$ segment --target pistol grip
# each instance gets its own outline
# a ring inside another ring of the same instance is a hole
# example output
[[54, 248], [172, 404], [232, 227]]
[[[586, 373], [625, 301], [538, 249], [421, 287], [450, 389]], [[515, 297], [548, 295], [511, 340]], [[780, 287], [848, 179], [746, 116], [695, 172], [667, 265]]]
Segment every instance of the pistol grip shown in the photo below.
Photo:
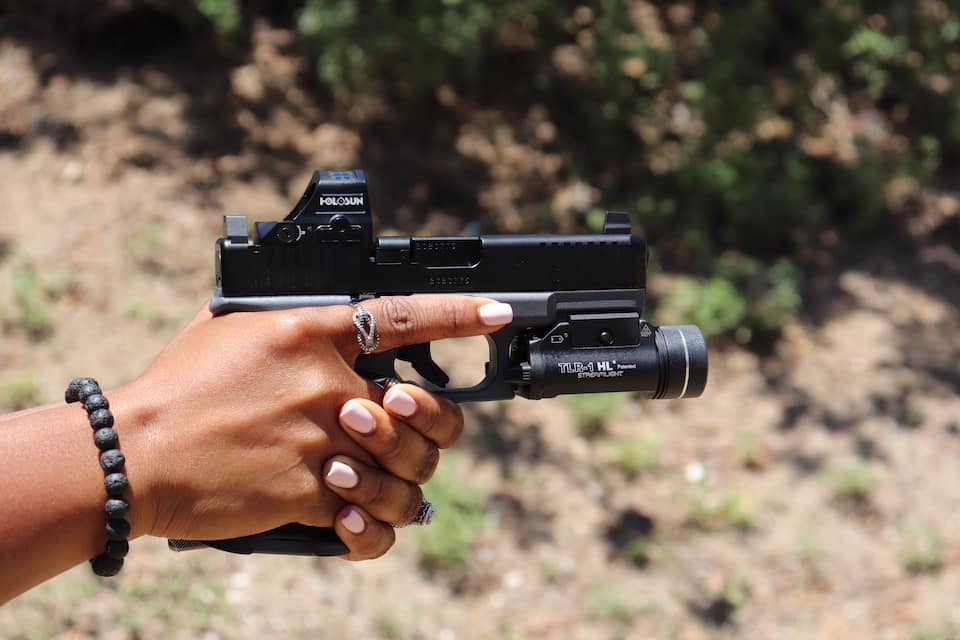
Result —
[[347, 554], [349, 550], [336, 534], [333, 528], [313, 527], [296, 523], [291, 523], [262, 533], [236, 538], [221, 540], [206, 540], [200, 541], [172, 539], [167, 542], [170, 550], [179, 551], [190, 550], [206, 546], [237, 554], [247, 554], [256, 553], [309, 556], [337, 556]]

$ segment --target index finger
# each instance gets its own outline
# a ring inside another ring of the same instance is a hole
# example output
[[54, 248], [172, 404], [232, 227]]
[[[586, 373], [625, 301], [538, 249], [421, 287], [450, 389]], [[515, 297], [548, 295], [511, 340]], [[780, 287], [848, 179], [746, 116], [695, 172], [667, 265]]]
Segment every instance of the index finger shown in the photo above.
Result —
[[[487, 334], [497, 330], [512, 320], [513, 314], [511, 305], [484, 298], [471, 296], [434, 294], [410, 296], [389, 296], [362, 301], [361, 306], [372, 316], [380, 340], [376, 351], [380, 352], [411, 344], [415, 344], [448, 338], [464, 337]], [[358, 331], [354, 323], [355, 310], [351, 307], [327, 307], [330, 316], [343, 340], [343, 353], [355, 356], [361, 352], [357, 337]]]

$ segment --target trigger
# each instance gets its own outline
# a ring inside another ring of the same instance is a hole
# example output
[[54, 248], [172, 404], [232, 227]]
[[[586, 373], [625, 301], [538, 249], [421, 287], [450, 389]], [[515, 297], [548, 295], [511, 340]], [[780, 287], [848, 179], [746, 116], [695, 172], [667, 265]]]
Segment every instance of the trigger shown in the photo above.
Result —
[[416, 372], [429, 382], [441, 388], [446, 386], [449, 381], [449, 377], [433, 360], [430, 350], [431, 346], [430, 343], [419, 343], [421, 344], [410, 345], [402, 347], [397, 354], [396, 358], [410, 363]]

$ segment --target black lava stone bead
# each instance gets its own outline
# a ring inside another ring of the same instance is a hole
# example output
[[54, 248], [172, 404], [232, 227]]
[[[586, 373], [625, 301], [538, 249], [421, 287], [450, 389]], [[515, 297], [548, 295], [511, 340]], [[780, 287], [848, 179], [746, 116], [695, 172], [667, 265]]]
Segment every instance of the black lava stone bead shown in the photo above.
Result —
[[123, 559], [112, 558], [104, 553], [90, 560], [92, 569], [96, 575], [104, 577], [110, 577], [116, 575], [121, 569], [124, 563]]
[[70, 382], [65, 392], [65, 400], [68, 404], [80, 400], [80, 388], [87, 384], [97, 385], [98, 389], [99, 389], [97, 381], [91, 378], [85, 377], [83, 378], [76, 378]]
[[84, 406], [88, 413], [102, 409], [109, 409], [109, 402], [105, 396], [100, 393], [96, 393], [85, 397]]
[[124, 517], [129, 512], [129, 503], [121, 498], [110, 498], [105, 501], [104, 509], [109, 519], [119, 519]]
[[105, 554], [110, 557], [118, 560], [123, 558], [128, 554], [129, 548], [129, 544], [127, 540], [111, 540], [106, 543]]
[[112, 428], [114, 424], [114, 419], [110, 411], [106, 409], [98, 409], [91, 412], [88, 417], [91, 426], [95, 431], [104, 428]]
[[111, 519], [107, 521], [106, 529], [106, 533], [109, 540], [122, 540], [129, 537], [131, 530], [131, 526], [129, 522], [124, 519]]
[[105, 476], [104, 480], [104, 484], [107, 494], [114, 497], [119, 497], [129, 488], [128, 480], [125, 474], [121, 473], [112, 473]]
[[118, 443], [118, 434], [113, 428], [104, 428], [97, 430], [94, 434], [94, 441], [96, 446], [102, 451], [106, 451], [111, 449], [115, 449]]
[[80, 386], [77, 394], [78, 398], [81, 402], [85, 402], [88, 397], [101, 394], [101, 390], [99, 386], [96, 382], [89, 382], [91, 383], [84, 384]]
[[113, 473], [120, 472], [123, 468], [125, 462], [125, 458], [122, 452], [116, 449], [111, 449], [102, 453], [100, 457], [100, 463], [103, 470], [108, 473]]

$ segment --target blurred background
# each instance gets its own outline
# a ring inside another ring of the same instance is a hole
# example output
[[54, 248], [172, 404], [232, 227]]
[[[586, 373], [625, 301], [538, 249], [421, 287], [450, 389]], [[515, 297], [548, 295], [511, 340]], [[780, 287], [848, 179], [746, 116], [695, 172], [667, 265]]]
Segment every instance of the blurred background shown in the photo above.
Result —
[[699, 400], [651, 402], [621, 394], [467, 406], [468, 430], [426, 491], [441, 513], [427, 530], [404, 530], [387, 558], [358, 565], [333, 560], [230, 556], [212, 551], [173, 555], [161, 540], [138, 540], [120, 577], [101, 581], [81, 566], [0, 608], [0, 638], [358, 638], [467, 640], [545, 638], [863, 638], [933, 640], [960, 639], [960, 399], [960, 7], [945, 0], [751, 0], [743, 2], [361, 0], [0, 0], [0, 410], [56, 401], [73, 375], [96, 375], [107, 388], [134, 378], [212, 292], [213, 248], [225, 212], [281, 220], [315, 169], [366, 168], [379, 233], [578, 232], [598, 228], [604, 209], [627, 210], [652, 245], [648, 316], [661, 323], [696, 322], [711, 339], [710, 384]]

